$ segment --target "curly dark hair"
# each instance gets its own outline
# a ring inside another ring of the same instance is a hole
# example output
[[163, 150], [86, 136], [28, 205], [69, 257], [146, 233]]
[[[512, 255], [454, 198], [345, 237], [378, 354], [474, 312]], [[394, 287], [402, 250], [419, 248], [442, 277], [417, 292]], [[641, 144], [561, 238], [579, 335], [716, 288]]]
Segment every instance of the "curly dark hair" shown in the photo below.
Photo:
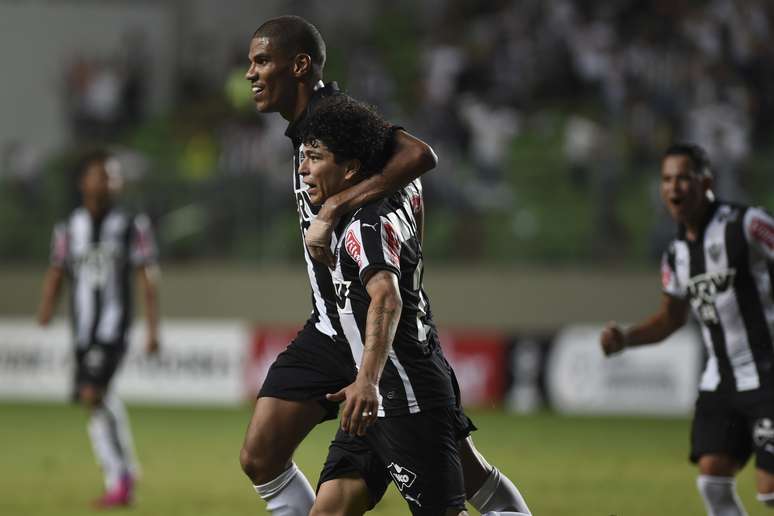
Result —
[[358, 159], [362, 165], [361, 172], [365, 178], [381, 170], [389, 157], [392, 149], [392, 127], [377, 112], [374, 107], [358, 101], [346, 95], [335, 95], [322, 100], [307, 120], [302, 129], [302, 142], [313, 146], [315, 141], [322, 142], [334, 156], [336, 163], [351, 159]]

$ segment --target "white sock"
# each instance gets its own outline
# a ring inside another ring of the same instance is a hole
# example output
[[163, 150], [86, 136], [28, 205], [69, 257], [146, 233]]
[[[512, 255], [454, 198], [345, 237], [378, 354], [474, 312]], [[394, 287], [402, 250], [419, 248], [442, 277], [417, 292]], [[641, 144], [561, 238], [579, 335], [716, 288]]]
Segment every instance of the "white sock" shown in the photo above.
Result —
[[736, 493], [735, 486], [735, 479], [731, 477], [700, 475], [697, 480], [697, 487], [704, 501], [708, 516], [746, 516], [746, 513]]
[[127, 470], [122, 452], [116, 438], [112, 418], [104, 407], [100, 407], [93, 410], [88, 425], [88, 431], [95, 456], [103, 472], [106, 490], [110, 491], [115, 488], [123, 475], [127, 473]]
[[273, 480], [265, 484], [254, 486], [255, 490], [267, 504], [267, 509], [272, 516], [308, 516], [314, 503], [315, 493], [307, 479], [293, 462], [289, 468]]
[[140, 467], [137, 458], [134, 445], [129, 418], [123, 403], [119, 398], [111, 393], [108, 393], [103, 400], [103, 404], [113, 418], [117, 441], [121, 449], [127, 471], [136, 479], [140, 474]]
[[469, 500], [470, 504], [484, 516], [530, 516], [531, 512], [519, 491], [510, 479], [502, 474], [495, 466], [481, 487]]

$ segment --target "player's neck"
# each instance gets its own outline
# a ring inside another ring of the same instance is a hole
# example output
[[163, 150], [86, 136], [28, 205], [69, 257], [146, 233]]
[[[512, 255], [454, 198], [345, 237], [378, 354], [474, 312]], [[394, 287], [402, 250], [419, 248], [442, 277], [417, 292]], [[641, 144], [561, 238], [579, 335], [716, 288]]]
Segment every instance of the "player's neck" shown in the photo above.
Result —
[[302, 116], [316, 90], [317, 85], [322, 79], [311, 79], [308, 81], [298, 83], [297, 92], [295, 102], [292, 108], [280, 113], [288, 122], [292, 123]]
[[103, 201], [88, 199], [84, 200], [84, 206], [89, 213], [93, 219], [99, 219], [103, 217], [109, 210], [111, 204], [110, 201]]
[[686, 238], [692, 241], [698, 240], [704, 230], [711, 207], [712, 203], [708, 201], [704, 201], [691, 219], [685, 222]]

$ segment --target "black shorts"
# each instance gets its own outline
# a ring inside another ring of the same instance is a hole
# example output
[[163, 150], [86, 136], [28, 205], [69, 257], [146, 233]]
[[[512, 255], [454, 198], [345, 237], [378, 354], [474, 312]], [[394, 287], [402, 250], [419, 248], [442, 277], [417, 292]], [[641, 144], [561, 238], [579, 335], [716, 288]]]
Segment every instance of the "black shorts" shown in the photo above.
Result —
[[338, 403], [327, 401], [325, 394], [334, 393], [353, 382], [357, 372], [349, 346], [344, 342], [333, 339], [316, 329], [312, 321], [307, 321], [305, 326], [283, 352], [279, 354], [270, 368], [257, 397], [271, 397], [285, 400], [302, 401], [314, 400], [320, 403], [325, 410], [324, 420], [336, 419], [338, 411]]
[[742, 467], [754, 452], [756, 459], [756, 467], [770, 473], [774, 473], [774, 392], [768, 393], [757, 391], [734, 393], [720, 393], [701, 391], [697, 399], [691, 433], [691, 461], [696, 463], [702, 455], [721, 453], [733, 456]]
[[319, 480], [318, 487], [327, 481], [357, 473], [363, 478], [370, 492], [372, 507], [381, 499], [389, 482], [393, 482], [406, 501], [413, 515], [444, 515], [447, 508], [464, 509], [465, 495], [463, 476], [458, 450], [458, 410], [455, 406], [424, 411], [418, 414], [380, 418], [370, 427], [365, 437], [353, 437], [339, 430], [329, 449], [329, 453]]
[[121, 363], [126, 351], [126, 345], [121, 342], [108, 344], [99, 342], [93, 342], [88, 347], [75, 349], [75, 356], [76, 362], [74, 384], [73, 400], [78, 401], [80, 388], [85, 385], [107, 388], [115, 373]]

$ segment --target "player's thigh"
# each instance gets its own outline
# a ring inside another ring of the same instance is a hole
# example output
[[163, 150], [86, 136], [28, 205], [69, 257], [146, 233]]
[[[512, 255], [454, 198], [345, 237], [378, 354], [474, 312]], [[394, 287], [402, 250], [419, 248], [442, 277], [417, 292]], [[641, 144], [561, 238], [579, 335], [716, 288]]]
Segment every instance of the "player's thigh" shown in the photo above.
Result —
[[262, 397], [257, 399], [251, 419], [246, 432], [242, 452], [250, 458], [261, 457], [272, 463], [280, 462], [277, 466], [280, 473], [287, 464], [296, 448], [308, 434], [322, 419], [324, 411], [320, 404], [314, 401], [295, 401], [266, 397]]
[[700, 393], [696, 405], [691, 432], [691, 460], [696, 463], [701, 474], [717, 476], [733, 476], [746, 463], [753, 451], [748, 422], [730, 397], [713, 393]]
[[450, 509], [455, 514], [464, 509], [465, 493], [457, 441], [453, 420], [453, 409], [442, 408], [407, 416], [383, 418], [368, 432], [375, 431], [374, 442], [392, 480], [407, 503], [413, 515], [436, 514], [446, 514]]
[[373, 508], [382, 498], [390, 482], [390, 478], [385, 465], [375, 450], [370, 435], [362, 437], [348, 434], [339, 428], [329, 446], [328, 453], [319, 477], [318, 490], [327, 482], [340, 479], [355, 478], [360, 479], [366, 489], [367, 499], [366, 510]]
[[346, 477], [327, 480], [320, 485], [317, 494], [310, 516], [361, 516], [370, 509], [371, 500], [369, 491], [364, 480], [353, 473]]
[[699, 457], [698, 462], [698, 466], [699, 472], [703, 475], [728, 477], [735, 476], [741, 467], [737, 459], [728, 454], [720, 453], [714, 453], [712, 454], [705, 454]]

